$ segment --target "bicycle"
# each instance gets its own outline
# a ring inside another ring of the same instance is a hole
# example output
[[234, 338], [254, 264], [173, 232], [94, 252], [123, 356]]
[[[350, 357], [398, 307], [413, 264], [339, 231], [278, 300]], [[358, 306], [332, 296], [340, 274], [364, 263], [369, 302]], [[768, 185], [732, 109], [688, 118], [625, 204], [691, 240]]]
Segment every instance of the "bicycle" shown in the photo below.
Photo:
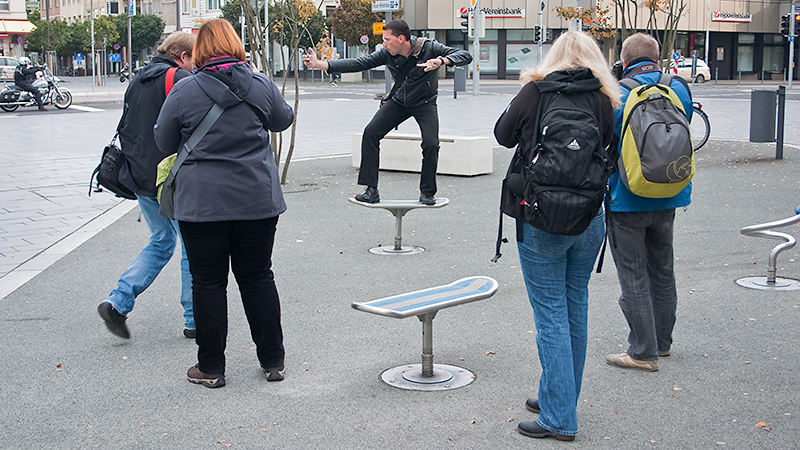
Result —
[[694, 151], [698, 150], [706, 144], [710, 135], [710, 124], [708, 116], [702, 109], [702, 105], [698, 102], [693, 102], [693, 115], [691, 123], [691, 131], [693, 142]]

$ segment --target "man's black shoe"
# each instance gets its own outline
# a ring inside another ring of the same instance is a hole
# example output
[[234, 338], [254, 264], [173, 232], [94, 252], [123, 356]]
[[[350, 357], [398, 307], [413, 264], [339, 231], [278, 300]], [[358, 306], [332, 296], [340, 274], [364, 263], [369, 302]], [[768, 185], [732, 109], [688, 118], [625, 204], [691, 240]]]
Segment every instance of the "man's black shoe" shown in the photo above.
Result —
[[369, 203], [376, 203], [380, 202], [379, 193], [377, 187], [368, 186], [363, 194], [355, 196], [355, 199], [360, 202]]
[[39, 106], [38, 109], [40, 111], [46, 111], [46, 108], [43, 106]]
[[183, 335], [187, 338], [191, 339], [195, 339], [196, 337], [196, 329], [184, 329], [183, 331]]
[[419, 199], [420, 203], [424, 204], [425, 205], [435, 205], [436, 201], [434, 197], [423, 194], [421, 194]]
[[573, 441], [575, 436], [564, 435], [551, 432], [543, 428], [536, 422], [519, 422], [517, 429], [519, 433], [529, 437], [538, 438], [552, 437], [560, 441]]
[[126, 317], [115, 310], [110, 302], [102, 302], [97, 309], [99, 314], [104, 320], [107, 327], [113, 334], [126, 339], [130, 339], [130, 333], [126, 325]]
[[526, 409], [539, 415], [540, 411], [538, 400], [537, 398], [529, 398], [525, 403]]

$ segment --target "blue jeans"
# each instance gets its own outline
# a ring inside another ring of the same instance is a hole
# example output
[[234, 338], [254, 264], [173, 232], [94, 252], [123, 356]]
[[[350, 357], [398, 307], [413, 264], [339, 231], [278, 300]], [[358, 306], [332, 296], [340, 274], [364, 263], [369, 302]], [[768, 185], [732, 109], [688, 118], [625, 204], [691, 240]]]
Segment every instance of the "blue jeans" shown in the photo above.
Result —
[[649, 361], [658, 359], [657, 351], [668, 351], [672, 343], [672, 333], [676, 320], [677, 294], [673, 266], [673, 229], [675, 209], [646, 212], [609, 212], [609, 241], [617, 271], [622, 293], [619, 303], [630, 329], [628, 354], [634, 359]]
[[536, 339], [542, 372], [539, 382], [538, 397], [540, 413], [537, 423], [548, 431], [564, 435], [573, 436], [577, 434], [577, 403], [580, 392], [585, 360], [587, 338], [588, 285], [593, 267], [605, 234], [604, 215], [595, 217], [586, 231], [578, 236], [565, 236], [546, 233], [525, 222], [523, 232], [523, 242], [518, 243], [520, 262], [530, 302], [532, 306], [537, 333]]
[[[159, 205], [156, 197], [137, 196], [139, 206], [147, 224], [151, 231], [151, 235], [149, 243], [139, 254], [130, 266], [120, 277], [117, 288], [111, 292], [107, 301], [111, 303], [116, 311], [125, 316], [133, 309], [136, 297], [149, 287], [164, 267], [172, 257], [176, 243], [176, 238], [180, 236], [177, 221], [171, 220], [159, 215]], [[180, 300], [184, 310], [185, 329], [195, 329], [192, 298], [192, 282], [187, 255], [182, 244], [181, 273], [181, 296]]]

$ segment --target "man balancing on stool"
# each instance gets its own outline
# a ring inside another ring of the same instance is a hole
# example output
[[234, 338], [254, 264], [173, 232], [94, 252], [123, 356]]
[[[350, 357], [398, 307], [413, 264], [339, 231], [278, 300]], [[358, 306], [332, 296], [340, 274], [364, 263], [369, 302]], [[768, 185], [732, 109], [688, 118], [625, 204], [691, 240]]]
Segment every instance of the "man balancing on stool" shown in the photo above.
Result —
[[436, 41], [411, 36], [407, 23], [402, 20], [391, 20], [383, 29], [383, 49], [361, 58], [326, 61], [317, 59], [315, 52], [310, 48], [303, 58], [305, 65], [310, 68], [324, 70], [331, 73], [357, 72], [374, 68], [386, 64], [395, 82], [387, 102], [381, 106], [363, 132], [358, 184], [367, 186], [365, 192], [355, 197], [359, 202], [378, 203], [380, 199], [377, 187], [378, 181], [380, 141], [389, 131], [398, 126], [410, 117], [414, 117], [420, 128], [422, 140], [422, 163], [420, 185], [420, 202], [427, 205], [435, 205], [436, 180], [439, 146], [439, 125], [436, 101], [438, 92], [437, 69], [443, 65], [459, 66], [468, 64], [473, 60], [468, 51], [451, 48]]

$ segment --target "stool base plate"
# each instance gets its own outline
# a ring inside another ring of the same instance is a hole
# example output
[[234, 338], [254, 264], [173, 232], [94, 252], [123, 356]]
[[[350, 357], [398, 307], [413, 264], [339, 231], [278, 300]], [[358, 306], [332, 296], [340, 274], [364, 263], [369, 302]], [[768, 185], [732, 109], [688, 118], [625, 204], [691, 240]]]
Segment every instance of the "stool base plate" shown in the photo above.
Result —
[[455, 389], [469, 385], [475, 380], [476, 376], [468, 370], [455, 366], [440, 364], [434, 364], [433, 377], [422, 377], [422, 364], [409, 364], [388, 369], [381, 374], [381, 380], [391, 386], [398, 388], [407, 390], [430, 391], [438, 391]]
[[800, 290], [800, 281], [791, 279], [777, 277], [774, 283], [767, 283], [767, 277], [744, 277], [736, 280], [736, 283], [741, 286], [752, 289], [762, 290], [787, 291]]
[[421, 253], [425, 251], [424, 247], [412, 246], [408, 246], [404, 245], [398, 250], [391, 246], [382, 246], [376, 247], [369, 249], [370, 253], [381, 255], [411, 255]]

